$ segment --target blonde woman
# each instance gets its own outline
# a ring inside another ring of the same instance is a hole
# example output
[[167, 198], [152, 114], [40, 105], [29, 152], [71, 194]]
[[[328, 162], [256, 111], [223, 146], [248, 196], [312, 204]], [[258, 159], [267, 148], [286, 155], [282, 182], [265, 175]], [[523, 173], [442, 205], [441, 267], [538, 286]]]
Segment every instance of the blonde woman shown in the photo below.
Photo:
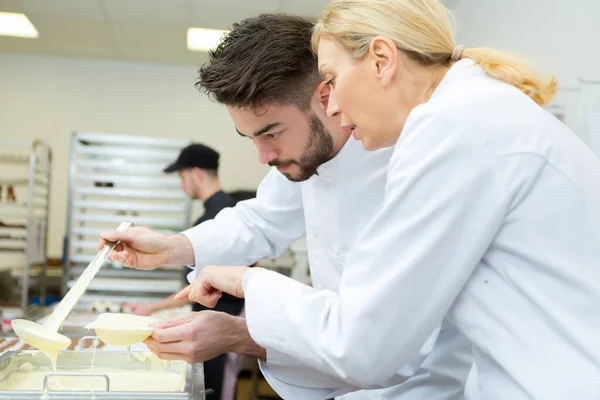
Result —
[[368, 387], [384, 382], [415, 357], [434, 327], [447, 315], [473, 344], [475, 362], [466, 393], [468, 399], [600, 399], [600, 160], [566, 127], [542, 108], [555, 94], [556, 81], [539, 76], [518, 59], [497, 50], [457, 46], [447, 10], [437, 0], [335, 0], [326, 8], [313, 36], [321, 73], [331, 87], [328, 114], [341, 114], [342, 123], [369, 150], [396, 145], [389, 167], [384, 206], [364, 231], [349, 254], [338, 293], [320, 291], [266, 270], [239, 268], [207, 268], [183, 294], [212, 306], [222, 290], [246, 298], [247, 325], [254, 340], [261, 346], [281, 351], [359, 387]]

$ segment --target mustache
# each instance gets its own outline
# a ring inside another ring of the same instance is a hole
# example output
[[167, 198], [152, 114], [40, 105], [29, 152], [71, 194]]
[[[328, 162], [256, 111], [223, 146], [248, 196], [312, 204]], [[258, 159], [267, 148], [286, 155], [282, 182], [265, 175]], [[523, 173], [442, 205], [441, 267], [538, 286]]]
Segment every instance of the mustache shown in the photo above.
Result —
[[299, 163], [297, 161], [293, 160], [273, 160], [269, 162], [268, 161], [268, 165], [272, 167], [275, 167], [289, 165], [294, 164], [299, 165]]

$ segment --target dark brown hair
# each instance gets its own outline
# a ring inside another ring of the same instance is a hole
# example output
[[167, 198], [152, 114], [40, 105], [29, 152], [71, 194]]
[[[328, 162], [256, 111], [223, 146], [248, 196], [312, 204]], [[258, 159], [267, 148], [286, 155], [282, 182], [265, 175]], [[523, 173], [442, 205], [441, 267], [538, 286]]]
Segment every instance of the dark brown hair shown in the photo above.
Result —
[[209, 61], [200, 68], [195, 87], [220, 103], [245, 108], [255, 109], [264, 105], [277, 104], [293, 104], [304, 110], [309, 108], [311, 99], [319, 79], [317, 59], [311, 48], [311, 39], [313, 23], [300, 17], [282, 14], [264, 14], [257, 17], [249, 18], [233, 25], [232, 30], [224, 36], [217, 48], [209, 52]]

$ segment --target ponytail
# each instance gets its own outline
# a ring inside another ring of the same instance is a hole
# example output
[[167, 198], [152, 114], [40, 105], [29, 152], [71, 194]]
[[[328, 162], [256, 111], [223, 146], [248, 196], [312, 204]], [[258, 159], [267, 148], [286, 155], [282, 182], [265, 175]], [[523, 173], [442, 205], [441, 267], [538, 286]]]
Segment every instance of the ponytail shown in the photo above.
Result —
[[556, 93], [557, 89], [557, 80], [553, 77], [545, 77], [539, 74], [522, 59], [510, 53], [488, 48], [464, 48], [462, 55], [463, 58], [469, 58], [482, 67], [489, 76], [500, 81], [505, 82], [514, 86], [523, 92], [541, 106], [548, 105]]

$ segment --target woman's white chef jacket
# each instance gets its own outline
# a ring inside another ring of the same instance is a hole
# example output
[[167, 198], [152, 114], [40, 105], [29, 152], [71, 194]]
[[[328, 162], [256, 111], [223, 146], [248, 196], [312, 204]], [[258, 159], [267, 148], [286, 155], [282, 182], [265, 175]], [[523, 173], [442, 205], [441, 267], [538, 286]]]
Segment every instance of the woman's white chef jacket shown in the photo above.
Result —
[[345, 260], [339, 290], [317, 290], [270, 271], [256, 269], [247, 274], [244, 281], [247, 321], [252, 338], [260, 345], [284, 353], [361, 388], [391, 378], [401, 366], [410, 362], [443, 316], [447, 316], [473, 343], [475, 364], [467, 394], [469, 399], [599, 399], [600, 391], [600, 160], [577, 136], [555, 118], [514, 87], [489, 78], [481, 68], [466, 59], [454, 64], [428, 101], [412, 110], [390, 161], [384, 205], [356, 241]]

